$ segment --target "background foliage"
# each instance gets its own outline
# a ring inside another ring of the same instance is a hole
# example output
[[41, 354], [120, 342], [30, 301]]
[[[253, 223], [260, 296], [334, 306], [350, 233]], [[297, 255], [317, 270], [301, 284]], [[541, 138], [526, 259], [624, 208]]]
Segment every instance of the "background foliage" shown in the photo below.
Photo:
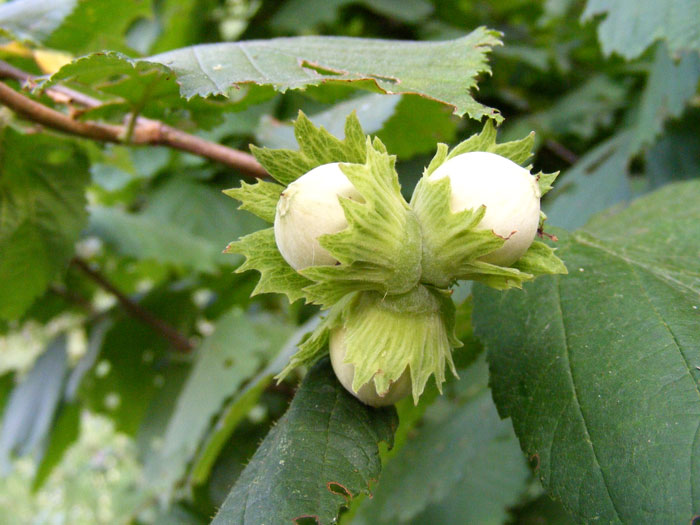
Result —
[[[0, 95], [6, 107], [13, 93], [65, 115], [85, 132], [78, 136], [58, 132], [30, 111], [0, 107], [0, 479], [3, 523], [210, 523], [307, 523], [384, 523], [566, 523], [579, 521], [687, 523], [700, 513], [700, 204], [700, 95], [700, 6], [691, 0], [396, 1], [310, 0], [16, 0], [0, 4]], [[534, 171], [563, 172], [543, 204], [570, 275], [540, 278], [520, 291], [498, 292], [479, 286], [456, 289], [458, 334], [465, 346], [454, 354], [462, 380], [449, 382], [442, 397], [430, 385], [417, 407], [407, 400], [381, 412], [361, 405], [339, 388], [326, 362], [274, 384], [302, 336], [320, 321], [316, 309], [277, 295], [251, 295], [259, 274], [234, 272], [243, 258], [221, 253], [228, 243], [265, 225], [220, 192], [252, 180], [256, 166], [172, 147], [176, 131], [247, 152], [249, 145], [296, 149], [291, 122], [301, 110], [340, 138], [346, 115], [355, 110], [365, 132], [378, 136], [397, 157], [403, 192], [408, 196], [439, 142], [453, 144], [480, 130], [486, 117], [500, 122], [499, 141], [515, 140], [535, 131]], [[166, 125], [153, 140], [154, 119]]]

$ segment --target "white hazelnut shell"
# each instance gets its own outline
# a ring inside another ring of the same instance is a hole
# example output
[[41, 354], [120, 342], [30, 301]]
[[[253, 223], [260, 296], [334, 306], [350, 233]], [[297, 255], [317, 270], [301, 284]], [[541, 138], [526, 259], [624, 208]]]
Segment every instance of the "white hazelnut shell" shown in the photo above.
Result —
[[407, 367], [398, 380], [394, 382], [383, 396], [378, 396], [373, 380], [361, 386], [356, 393], [352, 388], [354, 373], [354, 365], [344, 362], [346, 353], [345, 332], [344, 328], [337, 328], [331, 334], [329, 343], [331, 364], [338, 379], [345, 389], [362, 402], [373, 407], [378, 407], [392, 405], [410, 394], [412, 388], [409, 368]]
[[445, 162], [430, 175], [429, 180], [439, 180], [448, 176], [451, 186], [451, 199], [450, 206], [453, 213], [468, 209], [478, 209], [482, 204], [486, 206], [485, 215], [477, 226], [478, 230], [491, 230], [496, 234], [507, 239], [501, 248], [480, 258], [481, 261], [508, 267], [524, 254], [532, 243], [537, 232], [540, 219], [540, 201], [541, 193], [536, 178], [528, 171], [507, 158], [488, 152], [469, 152], [455, 157]]
[[338, 198], [340, 196], [363, 202], [361, 196], [339, 167], [339, 163], [332, 163], [316, 167], [293, 182], [283, 191], [277, 205], [274, 226], [276, 244], [284, 259], [297, 271], [309, 266], [322, 265], [331, 265], [337, 263], [332, 255], [319, 244], [318, 237], [322, 235], [336, 233], [346, 228], [348, 224]]

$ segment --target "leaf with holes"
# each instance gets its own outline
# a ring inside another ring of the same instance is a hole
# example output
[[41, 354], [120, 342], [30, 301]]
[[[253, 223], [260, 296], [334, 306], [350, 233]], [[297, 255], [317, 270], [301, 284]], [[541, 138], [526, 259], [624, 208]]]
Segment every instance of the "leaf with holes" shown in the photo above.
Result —
[[378, 445], [380, 441], [392, 442], [397, 421], [395, 408], [373, 409], [361, 403], [347, 392], [336, 379], [328, 360], [324, 359], [312, 368], [301, 385], [288, 411], [271, 430], [243, 472], [212, 523], [218, 525], [276, 523], [292, 523], [296, 518], [308, 517], [324, 524], [334, 522], [340, 507], [348, 500], [363, 492], [367, 493], [370, 480], [378, 478], [381, 466]]
[[672, 184], [632, 204], [624, 211], [599, 215], [580, 231], [560, 236], [558, 252], [569, 268], [569, 276], [544, 277], [516, 292], [497, 293], [478, 285], [475, 289], [475, 329], [488, 351], [495, 400], [502, 417], [511, 417], [523, 450], [538, 459], [540, 477], [551, 495], [560, 500], [581, 522], [687, 523], [700, 509], [700, 387], [700, 330], [700, 181]]

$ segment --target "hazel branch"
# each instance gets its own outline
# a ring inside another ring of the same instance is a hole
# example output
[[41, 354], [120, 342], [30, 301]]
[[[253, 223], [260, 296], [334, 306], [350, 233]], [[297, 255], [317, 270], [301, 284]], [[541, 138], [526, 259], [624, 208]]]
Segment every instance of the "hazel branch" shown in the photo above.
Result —
[[[133, 145], [160, 145], [201, 156], [234, 168], [249, 176], [260, 178], [268, 176], [267, 172], [252, 155], [202, 138], [185, 132], [153, 119], [137, 117], [129, 142]], [[6, 106], [27, 119], [59, 131], [97, 141], [116, 143], [124, 143], [127, 135], [127, 126], [106, 124], [91, 121], [80, 121], [44, 105], [16, 91], [5, 84], [0, 82], [0, 103]], [[62, 86], [54, 86], [46, 90], [47, 95], [60, 103], [76, 103], [92, 109], [102, 104], [99, 100]], [[10, 78], [29, 84], [37, 81], [35, 77], [0, 60], [0, 78]]]

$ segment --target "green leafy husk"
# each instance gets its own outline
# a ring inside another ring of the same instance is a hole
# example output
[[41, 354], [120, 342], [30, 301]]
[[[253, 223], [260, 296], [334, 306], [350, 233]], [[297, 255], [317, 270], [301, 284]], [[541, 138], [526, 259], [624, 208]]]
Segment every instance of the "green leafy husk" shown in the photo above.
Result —
[[[542, 274], [566, 273], [566, 268], [556, 256], [553, 249], [537, 240], [513, 267], [504, 267], [482, 262], [480, 258], [500, 248], [506, 240], [491, 231], [476, 229], [485, 212], [485, 207], [453, 213], [450, 208], [451, 189], [449, 180], [445, 178], [435, 181], [429, 180], [429, 176], [446, 161], [461, 154], [474, 151], [485, 151], [495, 153], [522, 165], [530, 158], [535, 135], [531, 133], [521, 140], [500, 144], [496, 144], [496, 128], [489, 120], [480, 133], [472, 136], [449, 151], [447, 145], [439, 144], [436, 154], [427, 168], [412, 197], [411, 206], [418, 218], [422, 233], [422, 282], [442, 288], [448, 287], [458, 280], [472, 280], [479, 281], [497, 289], [522, 288], [522, 283]], [[557, 175], [540, 173], [536, 177], [542, 195], [550, 190]]]
[[413, 213], [401, 195], [398, 177], [394, 167], [396, 158], [387, 154], [376, 138], [373, 145], [368, 137], [366, 159], [363, 164], [341, 164], [341, 169], [363, 197], [364, 203], [348, 199], [340, 199], [349, 227], [338, 233], [322, 236], [319, 241], [341, 264], [334, 266], [319, 266], [309, 267], [301, 271], [302, 275], [316, 282], [305, 290], [314, 302], [327, 305], [332, 304], [339, 298], [337, 294], [357, 290], [374, 290], [387, 294], [398, 294], [405, 293], [415, 287], [421, 275], [421, 246], [420, 227]]
[[[252, 234], [229, 245], [226, 252], [246, 255], [246, 262], [236, 271], [259, 270], [262, 279], [253, 293], [276, 292], [285, 293], [292, 301], [301, 298], [328, 308], [353, 291], [374, 290], [387, 294], [405, 293], [417, 285], [421, 272], [420, 230], [416, 217], [402, 196], [395, 167], [395, 157], [388, 154], [384, 145], [377, 139], [372, 140], [364, 135], [354, 112], [346, 119], [344, 140], [337, 139], [321, 127], [317, 128], [301, 112], [295, 124], [295, 135], [300, 145], [299, 151], [252, 148], [256, 157], [280, 183], [287, 185], [315, 167], [332, 162], [341, 162], [341, 169], [363, 197], [363, 202], [339, 199], [349, 225], [344, 231], [320, 237], [319, 242], [339, 261], [339, 265], [310, 267], [298, 272], [291, 268], [277, 251], [273, 232]], [[270, 222], [274, 222], [276, 205], [285, 186], [259, 180], [256, 184], [243, 184], [224, 193], [242, 202], [241, 207]]]

